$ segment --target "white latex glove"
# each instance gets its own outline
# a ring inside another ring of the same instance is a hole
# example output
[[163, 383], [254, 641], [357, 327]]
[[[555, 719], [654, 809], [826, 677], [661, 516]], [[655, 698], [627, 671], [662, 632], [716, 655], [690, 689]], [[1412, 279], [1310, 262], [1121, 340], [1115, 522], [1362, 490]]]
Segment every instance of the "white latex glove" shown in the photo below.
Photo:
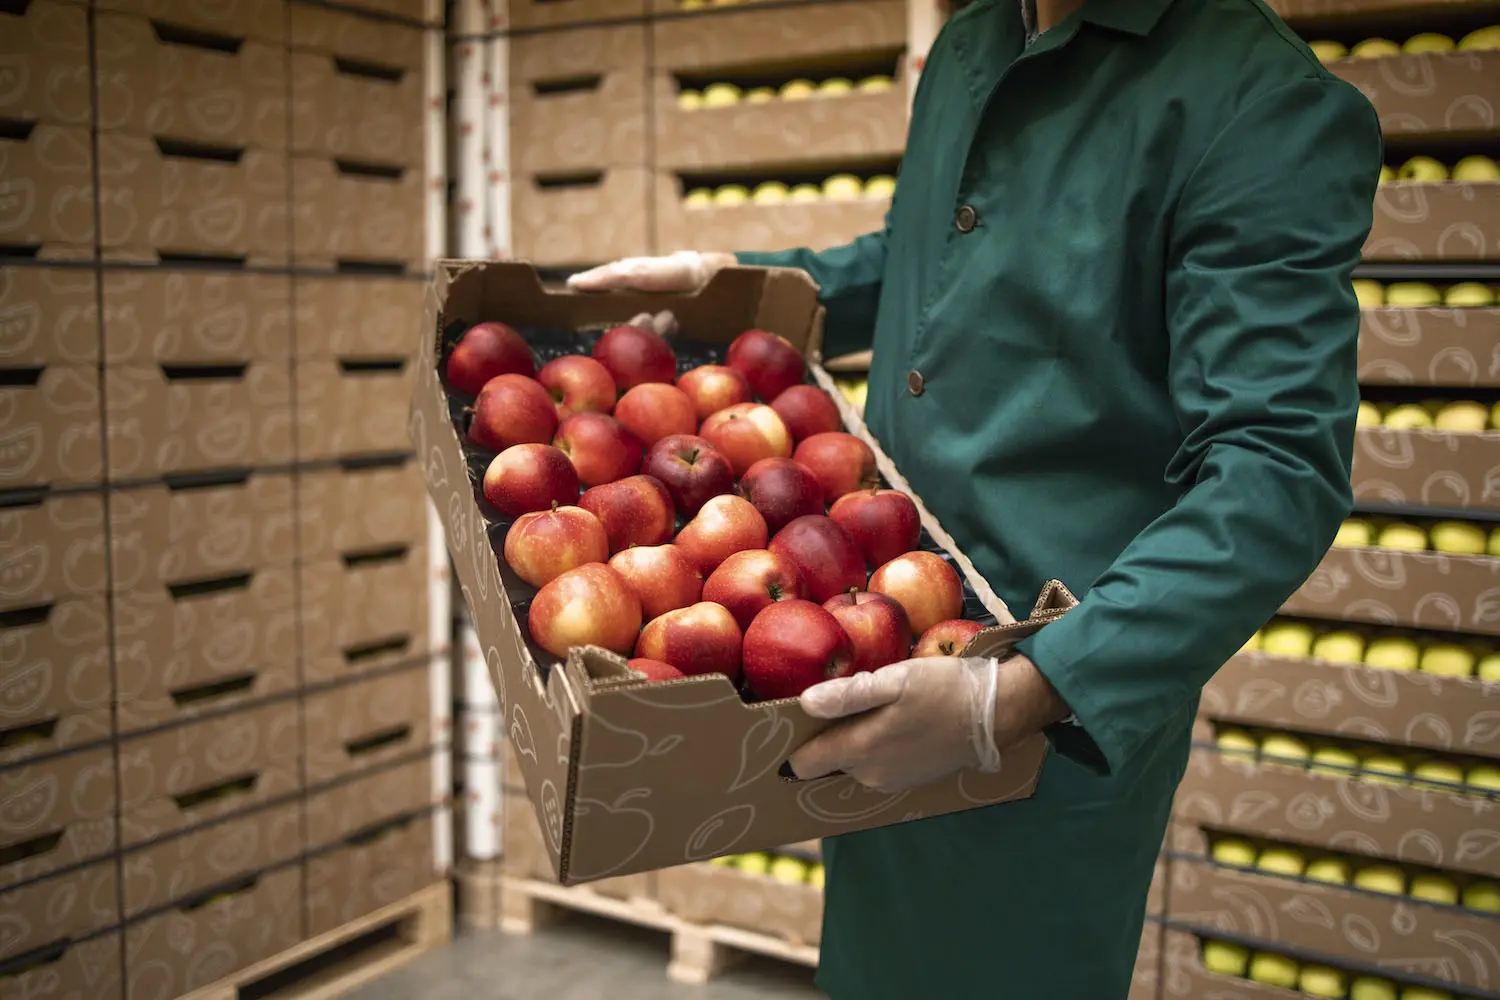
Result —
[[713, 275], [723, 268], [735, 264], [733, 254], [680, 251], [666, 256], [625, 258], [570, 276], [567, 281], [569, 288], [576, 291], [597, 292], [625, 290], [652, 292], [682, 292], [698, 290], [705, 286]]

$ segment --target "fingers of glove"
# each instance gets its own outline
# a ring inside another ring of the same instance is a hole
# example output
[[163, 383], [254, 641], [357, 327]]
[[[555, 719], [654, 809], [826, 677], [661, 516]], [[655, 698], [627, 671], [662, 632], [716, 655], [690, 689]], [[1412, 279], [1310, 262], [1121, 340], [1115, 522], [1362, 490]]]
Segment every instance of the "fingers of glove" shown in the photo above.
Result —
[[695, 268], [692, 257], [673, 255], [668, 257], [642, 257], [624, 258], [569, 277], [567, 286], [576, 291], [605, 291], [627, 289], [646, 291], [671, 291], [688, 290], [696, 287], [699, 268]]
[[820, 683], [805, 690], [800, 697], [800, 705], [807, 714], [815, 718], [828, 719], [843, 718], [890, 704], [897, 700], [905, 689], [907, 670], [904, 664], [895, 664], [870, 672], [865, 672]]
[[871, 720], [856, 720], [835, 725], [824, 731], [794, 752], [788, 762], [798, 779], [809, 780], [821, 777], [856, 766], [866, 755], [873, 739]]

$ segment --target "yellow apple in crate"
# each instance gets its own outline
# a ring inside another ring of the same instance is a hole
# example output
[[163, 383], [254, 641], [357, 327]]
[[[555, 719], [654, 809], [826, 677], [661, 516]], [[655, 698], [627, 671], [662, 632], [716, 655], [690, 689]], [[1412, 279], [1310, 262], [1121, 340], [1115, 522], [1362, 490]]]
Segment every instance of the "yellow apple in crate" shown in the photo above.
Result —
[[1458, 887], [1452, 880], [1443, 876], [1430, 874], [1420, 874], [1413, 877], [1409, 885], [1408, 894], [1411, 898], [1437, 903], [1451, 905], [1459, 902], [1460, 894]]
[[1475, 665], [1475, 656], [1471, 649], [1456, 644], [1444, 643], [1436, 643], [1423, 650], [1419, 664], [1419, 670], [1426, 673], [1449, 677], [1467, 677], [1472, 675]]
[[1244, 840], [1229, 838], [1216, 841], [1212, 847], [1209, 855], [1216, 863], [1239, 867], [1254, 867], [1259, 852], [1254, 845]]
[[1408, 281], [1392, 283], [1385, 288], [1385, 304], [1392, 307], [1409, 308], [1423, 308], [1436, 306], [1442, 304], [1443, 296], [1436, 286], [1425, 282]]
[[1368, 401], [1361, 401], [1358, 406], [1356, 420], [1356, 427], [1373, 427], [1380, 426], [1382, 422], [1382, 416], [1378, 406]]
[[1386, 58], [1400, 55], [1402, 50], [1399, 44], [1390, 40], [1381, 38], [1370, 38], [1357, 43], [1352, 49], [1350, 54], [1353, 58], [1366, 59]]
[[1368, 891], [1394, 895], [1404, 895], [1406, 888], [1406, 875], [1401, 869], [1388, 865], [1370, 865], [1357, 870], [1352, 881], [1354, 886]]
[[773, 88], [765, 86], [751, 88], [744, 93], [743, 99], [746, 103], [755, 104], [761, 104], [769, 102], [776, 98], [776, 92]]
[[1452, 51], [1456, 48], [1456, 43], [1451, 37], [1435, 32], [1424, 32], [1407, 39], [1402, 46], [1403, 52], [1416, 54]]
[[853, 82], [847, 78], [835, 77], [821, 81], [817, 90], [817, 97], [833, 97], [845, 95], [852, 92], [854, 88]]
[[1308, 745], [1302, 740], [1289, 734], [1276, 733], [1267, 736], [1261, 743], [1261, 755], [1263, 761], [1288, 766], [1304, 766], [1310, 756]]
[[1340, 42], [1328, 40], [1316, 40], [1308, 43], [1310, 49], [1321, 62], [1326, 63], [1346, 58], [1349, 54], [1347, 47]]
[[1442, 406], [1434, 416], [1434, 426], [1437, 430], [1459, 433], [1477, 433], [1487, 429], [1490, 419], [1490, 410], [1484, 404], [1473, 401], [1456, 401]]
[[1327, 774], [1343, 778], [1351, 777], [1359, 764], [1358, 756], [1350, 750], [1340, 747], [1322, 747], [1313, 752], [1309, 769], [1314, 772]]
[[735, 184], [720, 186], [714, 193], [714, 204], [721, 207], [729, 207], [745, 204], [749, 199], [749, 192], [744, 186]]
[[1458, 49], [1468, 51], [1500, 50], [1500, 24], [1480, 28], [1466, 35], [1459, 41]]
[[1256, 863], [1256, 869], [1270, 873], [1289, 876], [1300, 876], [1305, 868], [1305, 858], [1299, 852], [1286, 848], [1267, 848], [1261, 852]]
[[1240, 729], [1229, 728], [1220, 730], [1216, 736], [1216, 745], [1222, 756], [1253, 760], [1259, 748], [1259, 744], [1251, 735]]
[[757, 185], [752, 194], [751, 200], [758, 204], [778, 204], [786, 201], [789, 193], [788, 187], [781, 182], [772, 180]]
[[1220, 941], [1207, 941], [1203, 944], [1202, 963], [1205, 970], [1216, 975], [1239, 978], [1244, 976], [1247, 970], [1250, 955], [1246, 949], [1236, 944]]
[[695, 188], [684, 197], [684, 205], [689, 208], [701, 208], [711, 206], [714, 201], [714, 192], [707, 188]]
[[829, 177], [823, 182], [822, 189], [823, 196], [831, 200], [847, 201], [859, 198], [863, 193], [863, 184], [859, 178], [851, 174], [836, 174]]
[[1290, 989], [1295, 987], [1300, 970], [1299, 964], [1294, 960], [1282, 955], [1260, 951], [1252, 957], [1249, 967], [1249, 978], [1264, 985]]
[[1371, 641], [1367, 647], [1364, 659], [1365, 666], [1377, 669], [1398, 670], [1417, 670], [1420, 662], [1420, 648], [1415, 642], [1407, 638], [1396, 636], [1386, 636]]
[[865, 183], [863, 190], [865, 197], [872, 198], [889, 198], [894, 195], [897, 182], [895, 177], [890, 175], [878, 175], [870, 177]]
[[677, 105], [680, 110], [687, 111], [697, 110], [703, 106], [703, 97], [701, 93], [695, 90], [681, 90], [677, 96]]
[[1305, 878], [1311, 881], [1335, 885], [1344, 885], [1348, 883], [1350, 876], [1350, 866], [1348, 862], [1340, 858], [1327, 857], [1317, 859], [1309, 863], [1304, 874]]
[[1465, 776], [1465, 785], [1477, 792], [1500, 796], [1500, 765], [1476, 765], [1468, 770]]
[[1282, 622], [1273, 624], [1262, 630], [1262, 649], [1268, 654], [1285, 657], [1298, 658], [1310, 656], [1315, 631], [1309, 625], [1293, 622]]
[[1352, 286], [1358, 302], [1361, 308], [1376, 308], [1385, 305], [1385, 288], [1381, 282], [1370, 279], [1353, 279]]
[[1472, 883], [1464, 889], [1461, 899], [1462, 905], [1470, 909], [1487, 913], [1500, 914], [1500, 882], [1488, 880], [1480, 880]]
[[1346, 974], [1340, 970], [1326, 966], [1308, 965], [1301, 969], [1297, 985], [1298, 990], [1311, 997], [1341, 1000], [1346, 996]]
[[768, 874], [777, 881], [788, 884], [804, 884], [807, 880], [808, 864], [800, 859], [788, 856], [778, 856], [771, 861], [768, 870]]
[[821, 189], [816, 185], [808, 183], [801, 183], [793, 186], [789, 194], [788, 201], [795, 203], [804, 203], [820, 201], [822, 197]]
[[1400, 992], [1398, 987], [1391, 982], [1373, 977], [1365, 976], [1358, 978], [1351, 983], [1349, 995], [1349, 1000], [1400, 1000]]
[[816, 86], [812, 81], [805, 79], [794, 79], [782, 85], [779, 91], [779, 96], [785, 100], [800, 100], [809, 98], [816, 93]]
[[1466, 156], [1455, 164], [1451, 176], [1454, 181], [1469, 183], [1488, 183], [1500, 181], [1500, 164], [1490, 157], [1479, 155]]
[[1414, 404], [1404, 404], [1393, 407], [1384, 414], [1382, 421], [1383, 426], [1397, 430], [1407, 430], [1428, 428], [1432, 426], [1432, 417], [1424, 407]]
[[1397, 178], [1402, 181], [1424, 183], [1438, 183], [1448, 181], [1450, 177], [1449, 168], [1431, 156], [1419, 155], [1406, 160], [1397, 171]]
[[1495, 305], [1495, 293], [1487, 286], [1478, 282], [1463, 282], [1448, 287], [1444, 293], [1444, 305], [1451, 308], [1483, 308]]
[[861, 79], [858, 84], [858, 89], [863, 92], [870, 93], [879, 93], [889, 91], [893, 85], [893, 81], [890, 76], [882, 75], [873, 75]]
[[1406, 762], [1399, 757], [1387, 754], [1374, 754], [1363, 758], [1359, 777], [1372, 783], [1393, 786], [1405, 786], [1409, 770]]
[[1428, 532], [1419, 526], [1401, 522], [1396, 522], [1383, 527], [1377, 536], [1375, 543], [1376, 547], [1404, 551], [1426, 551], [1429, 546]]
[[1341, 630], [1327, 633], [1317, 638], [1311, 647], [1311, 655], [1315, 658], [1333, 662], [1350, 663], [1359, 663], [1363, 660], [1365, 649], [1365, 640], [1360, 634], [1352, 631]]
[[1463, 769], [1459, 766], [1448, 761], [1431, 760], [1418, 763], [1411, 772], [1414, 782], [1427, 785], [1438, 791], [1456, 791], [1456, 787], [1452, 788], [1442, 786], [1462, 786], [1465, 780]]
[[714, 83], [705, 88], [702, 94], [702, 103], [705, 108], [711, 108], [726, 107], [739, 103], [741, 96], [740, 88], [731, 83]]

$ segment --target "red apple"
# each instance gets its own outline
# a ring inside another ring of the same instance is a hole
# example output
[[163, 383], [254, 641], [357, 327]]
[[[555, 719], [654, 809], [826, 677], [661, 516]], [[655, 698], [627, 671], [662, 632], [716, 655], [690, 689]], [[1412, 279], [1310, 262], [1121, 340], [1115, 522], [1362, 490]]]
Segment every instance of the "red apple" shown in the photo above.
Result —
[[619, 552], [633, 545], [656, 546], [670, 541], [675, 529], [675, 516], [671, 496], [659, 481], [648, 475], [637, 475], [588, 489], [578, 500], [578, 505], [594, 514], [604, 526], [611, 552]]
[[767, 402], [774, 400], [788, 388], [804, 381], [805, 364], [801, 354], [794, 346], [780, 336], [758, 329], [752, 329], [744, 332], [732, 342], [727, 352], [727, 365], [743, 374], [757, 397]]
[[577, 474], [570, 460], [560, 450], [544, 444], [527, 443], [512, 446], [499, 453], [490, 463], [485, 473], [482, 488], [485, 498], [503, 514], [513, 517], [529, 512], [546, 510], [555, 505], [570, 505], [579, 502], [579, 484]]
[[700, 602], [689, 607], [669, 611], [647, 623], [636, 644], [635, 657], [664, 661], [690, 676], [718, 672], [736, 682], [740, 676], [742, 633], [731, 614], [722, 606], [709, 602]]
[[799, 442], [815, 434], [841, 431], [843, 424], [837, 406], [828, 394], [816, 386], [807, 384], [798, 384], [790, 387], [777, 396], [770, 405], [779, 415], [795, 441]]
[[709, 364], [694, 368], [679, 377], [676, 384], [694, 403], [698, 419], [703, 420], [723, 408], [751, 401], [751, 392], [749, 384], [739, 372], [726, 366]]
[[609, 557], [607, 540], [603, 526], [592, 513], [578, 506], [554, 506], [550, 509], [523, 514], [515, 520], [507, 532], [504, 543], [504, 560], [521, 579], [535, 587], [541, 587], [564, 572], [585, 564], [604, 562]]
[[644, 618], [649, 621], [669, 611], [687, 607], [699, 601], [703, 590], [703, 577], [682, 552], [672, 545], [635, 546], [621, 550], [607, 562], [631, 587], [641, 600]]
[[808, 598], [821, 604], [835, 596], [853, 589], [864, 589], [866, 581], [864, 560], [855, 541], [844, 529], [825, 515], [805, 515], [790, 522], [770, 541], [769, 550], [788, 556], [798, 567]]
[[857, 543], [869, 567], [879, 567], [900, 555], [915, 549], [919, 543], [921, 527], [918, 511], [910, 497], [897, 490], [876, 488], [848, 493], [838, 499], [829, 510], [829, 516], [847, 530]]
[[675, 352], [665, 339], [650, 329], [628, 325], [613, 328], [605, 332], [595, 344], [591, 355], [608, 370], [619, 390], [624, 391], [644, 383], [672, 383], [677, 375]]
[[581, 645], [596, 645], [623, 656], [630, 655], [641, 627], [642, 611], [639, 599], [618, 573], [601, 563], [591, 563], [565, 572], [542, 587], [530, 603], [528, 625], [532, 638], [540, 647], [558, 657], [565, 657], [571, 648]]
[[640, 658], [631, 658], [626, 665], [631, 669], [644, 675], [647, 681], [656, 682], [684, 679], [686, 675], [672, 665], [659, 660]]
[[734, 552], [766, 548], [768, 534], [764, 520], [749, 502], [731, 493], [709, 499], [690, 522], [683, 527], [673, 542], [706, 577]]
[[960, 655], [972, 639], [986, 627], [976, 622], [960, 619], [949, 619], [935, 624], [922, 633], [911, 654], [913, 658]]
[[964, 599], [961, 580], [956, 570], [939, 555], [923, 550], [903, 554], [880, 566], [870, 577], [868, 589], [892, 596], [905, 608], [914, 633], [920, 636], [939, 622], [959, 618], [963, 611]]
[[855, 490], [874, 488], [878, 482], [874, 455], [871, 448], [858, 438], [845, 432], [828, 432], [813, 435], [798, 444], [792, 458], [812, 471], [823, 488], [825, 499], [830, 503]]
[[692, 435], [697, 428], [696, 412], [692, 401], [679, 389], [672, 385], [651, 382], [639, 385], [625, 392], [616, 405], [614, 417], [639, 438], [647, 447], [666, 437], [681, 434]]
[[559, 425], [552, 444], [566, 454], [573, 463], [584, 486], [589, 487], [611, 482], [633, 475], [639, 470], [642, 459], [642, 444], [633, 434], [613, 418], [602, 413], [586, 411], [569, 416]]
[[702, 599], [720, 604], [728, 609], [742, 629], [747, 628], [756, 615], [766, 607], [778, 601], [805, 598], [798, 567], [789, 557], [764, 549], [751, 549], [730, 554], [709, 576], [702, 589]]
[[912, 631], [904, 608], [890, 596], [871, 592], [853, 591], [833, 597], [822, 606], [837, 619], [852, 641], [855, 655], [853, 672], [872, 670], [907, 658], [912, 648]]
[[794, 698], [816, 683], [847, 675], [853, 671], [855, 654], [852, 641], [834, 616], [819, 605], [806, 600], [789, 600], [773, 604], [760, 613], [745, 632], [743, 647], [743, 669], [746, 682], [753, 693], [763, 699]]
[[537, 380], [549, 393], [554, 401], [559, 421], [576, 413], [587, 412], [611, 413], [617, 398], [617, 391], [613, 378], [604, 366], [592, 358], [581, 355], [567, 355], [547, 362], [536, 375]]
[[468, 433], [468, 440], [483, 448], [498, 452], [518, 443], [549, 443], [557, 427], [556, 410], [549, 394], [537, 381], [524, 375], [506, 374], [493, 378], [482, 387], [476, 400]]
[[446, 366], [447, 379], [456, 390], [469, 395], [477, 394], [491, 379], [503, 374], [513, 374], [529, 377], [535, 373], [535, 363], [530, 347], [517, 331], [502, 322], [483, 322], [470, 327], [461, 337], [450, 354]]
[[697, 513], [709, 498], [730, 492], [734, 486], [734, 472], [731, 463], [705, 439], [691, 434], [664, 437], [650, 448], [643, 464], [643, 472], [661, 481], [669, 492], [678, 512], [684, 516], [691, 516]]
[[702, 424], [698, 433], [729, 459], [737, 475], [742, 475], [755, 463], [765, 458], [790, 457], [792, 453], [792, 439], [781, 419], [772, 408], [763, 404], [743, 403], [729, 407], [711, 415]]
[[739, 494], [751, 502], [766, 520], [769, 531], [773, 536], [792, 520], [803, 515], [822, 514], [825, 508], [821, 485], [808, 469], [792, 460], [784, 458], [767, 458], [757, 462], [746, 471], [739, 483]]

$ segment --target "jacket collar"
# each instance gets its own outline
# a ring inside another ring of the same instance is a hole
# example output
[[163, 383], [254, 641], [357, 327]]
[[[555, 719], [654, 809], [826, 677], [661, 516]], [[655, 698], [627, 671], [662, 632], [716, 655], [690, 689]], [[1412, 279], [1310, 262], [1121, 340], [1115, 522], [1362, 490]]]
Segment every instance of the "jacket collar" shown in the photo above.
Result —
[[1116, 31], [1139, 36], [1148, 36], [1174, 0], [1087, 0], [1079, 12], [1080, 19]]

